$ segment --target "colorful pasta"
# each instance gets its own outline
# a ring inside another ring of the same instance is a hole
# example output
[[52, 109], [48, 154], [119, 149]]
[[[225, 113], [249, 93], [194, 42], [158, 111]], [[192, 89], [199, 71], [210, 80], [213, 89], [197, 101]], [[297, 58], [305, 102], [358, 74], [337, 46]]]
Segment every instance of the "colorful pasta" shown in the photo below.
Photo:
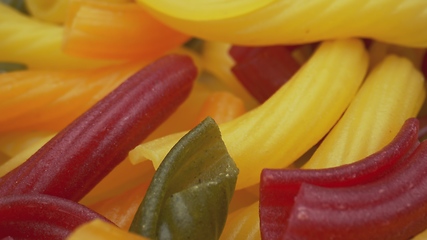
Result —
[[423, 0], [311, 0], [240, 0], [228, 1], [206, 0], [26, 0], [0, 1], [0, 239], [27, 237], [37, 239], [209, 239], [216, 240], [301, 239], [377, 239], [388, 235], [396, 239], [424, 239], [427, 232], [427, 176], [427, 143], [423, 141], [427, 116], [426, 92], [427, 62], [427, 2]]
[[[288, 166], [320, 140], [332, 127], [340, 117], [356, 93], [365, 76], [368, 65], [368, 57], [362, 42], [354, 39], [324, 42], [303, 68], [268, 100], [259, 107], [234, 120], [220, 126], [223, 137], [231, 156], [235, 160], [240, 172], [236, 188], [240, 189], [258, 183], [261, 169], [266, 167], [279, 168]], [[143, 156], [153, 161], [154, 165], [157, 167], [171, 147], [182, 134], [177, 134], [140, 145], [130, 152], [130, 159], [134, 164], [144, 160]], [[316, 81], [311, 80], [316, 76]], [[322, 101], [318, 101], [319, 97]]]

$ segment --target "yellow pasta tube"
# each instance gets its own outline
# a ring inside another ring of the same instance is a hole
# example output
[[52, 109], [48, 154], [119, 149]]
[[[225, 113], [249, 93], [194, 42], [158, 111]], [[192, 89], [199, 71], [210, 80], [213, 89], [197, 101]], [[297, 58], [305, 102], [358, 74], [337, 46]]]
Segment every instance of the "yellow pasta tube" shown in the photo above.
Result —
[[249, 13], [259, 8], [261, 8], [275, 1], [276, 0], [238, 0], [228, 1], [206, 0], [202, 1], [198, 0], [187, 0], [183, 1], [169, 0], [164, 0], [160, 1], [156, 0], [138, 0], [154, 9], [161, 9], [164, 13], [177, 18], [182, 18], [190, 20], [199, 21], [229, 18]]
[[257, 201], [249, 206], [238, 210], [228, 215], [226, 223], [222, 233], [219, 240], [233, 240], [237, 239], [242, 240], [260, 240], [261, 238], [260, 230], [259, 209], [259, 202]]
[[[228, 7], [222, 10], [229, 12], [230, 17], [224, 18], [219, 13], [213, 16], [207, 15], [203, 21], [197, 20], [196, 14], [202, 9], [201, 5], [210, 1], [199, 1], [198, 5], [188, 8], [188, 5], [174, 6], [175, 15], [171, 13], [171, 8], [165, 5], [172, 0], [137, 0], [151, 10], [156, 17], [171, 26], [185, 33], [205, 39], [247, 45], [290, 44], [304, 43], [328, 39], [355, 37], [366, 37], [397, 44], [416, 47], [427, 47], [427, 1], [422, 0], [315, 0], [302, 2], [297, 0], [277, 0], [255, 8], [251, 11], [241, 13], [232, 7]], [[218, 5], [222, 5], [224, 1], [216, 1], [207, 6], [214, 8]], [[193, 11], [184, 13], [185, 7]]]
[[379, 150], [391, 141], [400, 129], [403, 124], [408, 118], [416, 116], [424, 101], [425, 97], [424, 79], [420, 72], [416, 70], [409, 60], [392, 55], [390, 55], [383, 60], [369, 75], [362, 87], [341, 119], [324, 140], [307, 163], [302, 168], [324, 168], [338, 166], [355, 162]]
[[111, 65], [119, 62], [116, 60], [90, 60], [67, 55], [62, 51], [63, 31], [63, 27], [33, 19], [23, 15], [4, 4], [0, 4], [0, 57], [0, 61], [22, 63], [33, 69], [86, 69]]
[[[236, 189], [244, 188], [258, 183], [261, 170], [265, 168], [280, 168], [288, 166], [320, 140], [332, 127], [340, 117], [356, 93], [365, 76], [368, 64], [368, 56], [361, 41], [353, 39], [345, 40], [327, 41], [321, 44], [310, 60], [282, 87], [268, 100], [257, 108], [229, 122], [220, 125], [223, 139], [231, 156], [240, 170], [237, 182]], [[156, 167], [158, 166], [166, 154], [177, 141], [182, 134], [177, 134], [143, 144], [132, 150], [129, 156], [134, 163], [142, 161], [146, 158], [151, 159]]]

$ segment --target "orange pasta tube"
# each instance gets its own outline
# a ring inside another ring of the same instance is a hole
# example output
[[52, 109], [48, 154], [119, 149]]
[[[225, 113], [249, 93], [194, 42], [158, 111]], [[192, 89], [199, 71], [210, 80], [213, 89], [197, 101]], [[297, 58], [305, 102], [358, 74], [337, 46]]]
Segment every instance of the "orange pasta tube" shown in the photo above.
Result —
[[154, 174], [154, 168], [150, 162], [146, 162], [136, 165], [132, 165], [129, 160], [126, 159], [117, 166], [88, 193], [79, 203], [90, 206], [100, 201], [111, 198], [137, 186], [139, 184], [141, 184], [151, 179]]
[[60, 130], [104, 96], [108, 93], [129, 76], [140, 68], [146, 64], [140, 62], [120, 66], [84, 71], [56, 71], [34, 70], [6, 73], [0, 75], [0, 110], [2, 113], [0, 117], [0, 132], [22, 130], [48, 130], [55, 131]]
[[64, 51], [73, 55], [94, 58], [123, 59], [146, 59], [151, 60], [158, 57], [167, 52], [182, 45], [190, 37], [172, 29], [156, 20], [138, 5], [134, 3], [110, 3], [106, 2], [81, 0], [71, 2], [69, 10], [69, 17], [66, 22], [65, 27]]
[[209, 95], [202, 107], [201, 111], [199, 115], [196, 119], [196, 125], [200, 122], [205, 118], [209, 116], [211, 117], [219, 124], [227, 122], [245, 113], [246, 111], [243, 101], [239, 98], [235, 96], [231, 93], [223, 91], [215, 92]]
[[127, 230], [130, 226], [136, 212], [138, 208], [144, 197], [149, 185], [149, 181], [141, 184], [121, 194], [89, 206], [90, 208], [104, 216], [111, 221], [121, 228]]

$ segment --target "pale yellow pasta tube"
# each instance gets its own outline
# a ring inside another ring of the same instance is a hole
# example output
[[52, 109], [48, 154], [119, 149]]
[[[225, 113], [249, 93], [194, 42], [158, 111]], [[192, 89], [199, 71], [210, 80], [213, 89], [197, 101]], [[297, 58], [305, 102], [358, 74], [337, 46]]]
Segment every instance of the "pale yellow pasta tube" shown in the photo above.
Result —
[[383, 60], [368, 76], [367, 79], [346, 112], [337, 124], [324, 140], [307, 163], [302, 168], [324, 168], [338, 166], [355, 162], [379, 150], [391, 141], [400, 129], [403, 124], [408, 118], [416, 116], [424, 101], [425, 97], [424, 79], [421, 73], [407, 59], [391, 55]]
[[33, 69], [85, 69], [109, 65], [117, 63], [119, 61], [93, 60], [85, 59], [67, 55], [62, 52], [63, 27], [33, 19], [23, 15], [9, 7], [0, 3], [0, 62], [13, 62], [22, 63]]
[[[427, 47], [427, 1], [423, 0], [315, 0], [308, 1], [292, 0], [276, 0], [265, 5], [254, 8], [249, 12], [240, 13], [231, 6], [221, 11], [228, 12], [233, 17], [223, 17], [219, 14], [212, 16], [207, 15], [202, 21], [194, 18], [203, 7], [195, 5], [191, 12], [185, 13], [181, 10], [188, 8], [188, 5], [175, 6], [164, 4], [172, 0], [137, 0], [151, 10], [155, 16], [167, 24], [185, 33], [205, 39], [247, 45], [288, 44], [304, 43], [328, 39], [355, 37], [366, 37], [397, 44], [416, 47]], [[216, 5], [224, 5], [222, 1], [217, 1], [208, 6], [214, 9]], [[199, 5], [205, 4], [210, 1], [199, 1]], [[172, 10], [176, 14], [171, 14]]]
[[[309, 61], [281, 88], [270, 98], [259, 107], [229, 122], [220, 125], [223, 139], [231, 156], [240, 170], [236, 188], [240, 189], [258, 183], [261, 170], [265, 168], [279, 168], [288, 166], [320, 140], [332, 127], [340, 117], [356, 93], [365, 76], [368, 65], [368, 57], [362, 42], [354, 39], [330, 41], [322, 43]], [[132, 151], [129, 156], [134, 163], [143, 161], [145, 157], [152, 160], [157, 167], [171, 148], [182, 135], [177, 134], [140, 145]]]

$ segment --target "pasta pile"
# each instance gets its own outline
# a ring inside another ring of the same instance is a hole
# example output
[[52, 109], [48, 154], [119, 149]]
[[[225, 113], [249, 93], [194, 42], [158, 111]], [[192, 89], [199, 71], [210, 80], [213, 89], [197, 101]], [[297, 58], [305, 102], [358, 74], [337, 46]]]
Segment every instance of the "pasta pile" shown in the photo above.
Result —
[[[427, 114], [425, 80], [427, 72], [427, 1], [421, 0], [329, 0], [300, 1], [292, 0], [258, 0], [236, 1], [190, 0], [75, 0], [53, 1], [34, 0], [25, 2], [27, 14], [0, 2], [0, 63], [21, 64], [27, 69], [0, 73], [0, 178], [19, 166], [51, 138], [137, 71], [165, 55], [176, 53], [191, 57], [200, 72], [189, 96], [169, 118], [135, 149], [80, 202], [112, 221], [118, 228], [99, 220], [88, 223], [77, 229], [68, 239], [147, 239], [128, 232], [133, 217], [146, 192], [155, 173], [170, 150], [182, 137], [207, 117], [212, 117], [218, 125], [227, 150], [239, 170], [234, 193], [220, 239], [261, 239], [259, 213], [259, 188], [261, 171], [266, 168], [324, 169], [354, 163], [380, 150], [392, 141], [408, 118], [422, 117]], [[233, 66], [239, 62], [229, 52], [235, 46], [253, 47], [286, 46], [301, 67], [291, 78], [263, 103], [258, 102], [245, 88], [233, 72]], [[427, 231], [414, 238], [422, 239]]]

